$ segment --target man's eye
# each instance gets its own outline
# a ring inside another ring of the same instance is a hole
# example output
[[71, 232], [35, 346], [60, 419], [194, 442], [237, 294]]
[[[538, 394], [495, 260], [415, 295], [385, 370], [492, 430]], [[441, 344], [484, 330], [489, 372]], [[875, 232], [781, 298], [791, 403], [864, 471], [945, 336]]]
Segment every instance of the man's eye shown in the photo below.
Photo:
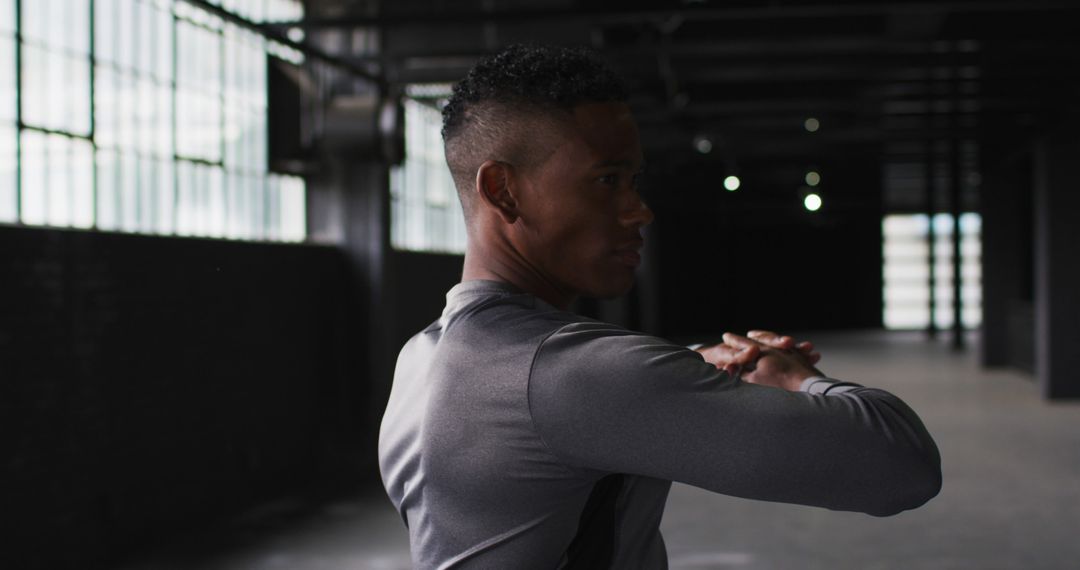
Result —
[[599, 180], [602, 183], [608, 185], [616, 185], [618, 182], [618, 174], [608, 174], [600, 177]]

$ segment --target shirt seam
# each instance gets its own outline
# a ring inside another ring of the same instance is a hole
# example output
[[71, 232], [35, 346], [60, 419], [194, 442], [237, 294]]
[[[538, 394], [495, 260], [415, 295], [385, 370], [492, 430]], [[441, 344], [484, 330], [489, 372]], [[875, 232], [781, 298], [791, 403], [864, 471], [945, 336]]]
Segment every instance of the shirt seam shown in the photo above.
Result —
[[565, 329], [579, 323], [567, 323], [546, 335], [538, 345], [531, 360], [525, 388], [526, 388], [526, 400], [530, 424], [534, 432], [547, 451], [553, 456], [564, 463], [564, 465], [576, 465], [575, 462], [569, 461], [554, 449], [546, 440], [540, 431], [536, 423], [533, 411], [531, 392], [531, 387], [534, 369], [539, 353], [545, 344], [551, 337]]

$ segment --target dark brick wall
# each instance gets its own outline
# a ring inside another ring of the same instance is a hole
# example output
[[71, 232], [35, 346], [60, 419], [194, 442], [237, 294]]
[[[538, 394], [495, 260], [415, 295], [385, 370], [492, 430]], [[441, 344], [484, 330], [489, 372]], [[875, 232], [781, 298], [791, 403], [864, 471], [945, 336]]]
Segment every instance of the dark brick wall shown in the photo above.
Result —
[[0, 566], [7, 568], [95, 568], [165, 532], [191, 527], [311, 482], [326, 463], [319, 446], [354, 402], [342, 402], [342, 395], [357, 394], [351, 387], [347, 319], [348, 273], [343, 255], [333, 248], [7, 227], [0, 227], [0, 436], [2, 447], [0, 510], [6, 528]]

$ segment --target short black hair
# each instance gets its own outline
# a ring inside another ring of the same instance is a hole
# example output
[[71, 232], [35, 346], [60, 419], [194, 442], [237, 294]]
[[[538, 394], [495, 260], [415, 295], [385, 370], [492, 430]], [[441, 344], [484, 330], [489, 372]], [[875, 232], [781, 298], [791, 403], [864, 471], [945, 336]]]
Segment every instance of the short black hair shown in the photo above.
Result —
[[627, 89], [619, 76], [587, 49], [537, 45], [514, 44], [494, 55], [481, 59], [453, 89], [452, 93], [442, 111], [443, 121], [442, 135], [445, 141], [457, 136], [466, 124], [469, 110], [478, 104], [493, 103], [512, 107], [527, 106], [568, 109], [583, 103], [622, 101], [627, 100]]
[[467, 221], [472, 217], [473, 188], [478, 167], [486, 160], [502, 160], [525, 170], [541, 164], [552, 149], [545, 145], [544, 127], [558, 120], [557, 112], [572, 113], [576, 106], [589, 103], [626, 102], [627, 89], [619, 76], [587, 49], [517, 44], [479, 61], [454, 88], [443, 110], [443, 137], [446, 160], [457, 188]]

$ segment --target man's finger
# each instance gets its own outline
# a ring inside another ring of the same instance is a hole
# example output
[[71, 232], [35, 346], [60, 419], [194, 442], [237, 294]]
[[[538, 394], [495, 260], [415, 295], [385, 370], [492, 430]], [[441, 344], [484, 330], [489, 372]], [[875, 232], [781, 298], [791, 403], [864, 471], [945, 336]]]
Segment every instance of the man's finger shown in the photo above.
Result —
[[791, 349], [794, 345], [794, 339], [786, 335], [780, 335], [772, 331], [756, 330], [751, 330], [746, 334], [749, 338], [775, 348], [786, 349]]
[[765, 347], [764, 344], [746, 337], [728, 332], [722, 335], [724, 343], [732, 347], [741, 348], [756, 347], [759, 349]]
[[697, 351], [702, 354], [705, 360], [713, 364], [718, 368], [723, 368], [727, 365], [745, 366], [756, 361], [760, 354], [760, 348], [756, 346], [735, 347], [725, 344], [719, 344]]
[[812, 342], [808, 341], [803, 341], [798, 343], [795, 347], [800, 351], [807, 354], [813, 352], [814, 346]]

